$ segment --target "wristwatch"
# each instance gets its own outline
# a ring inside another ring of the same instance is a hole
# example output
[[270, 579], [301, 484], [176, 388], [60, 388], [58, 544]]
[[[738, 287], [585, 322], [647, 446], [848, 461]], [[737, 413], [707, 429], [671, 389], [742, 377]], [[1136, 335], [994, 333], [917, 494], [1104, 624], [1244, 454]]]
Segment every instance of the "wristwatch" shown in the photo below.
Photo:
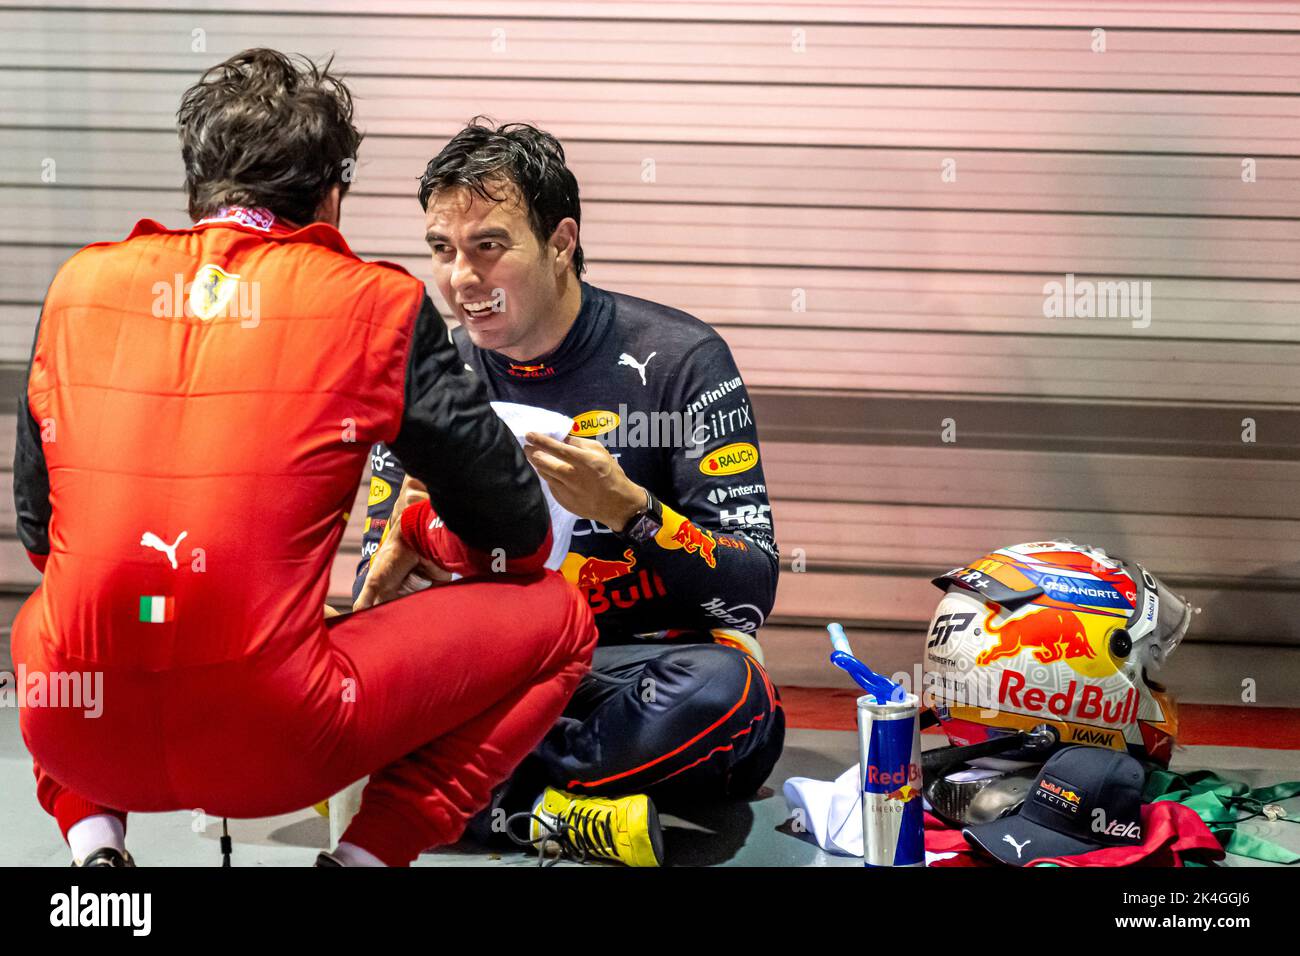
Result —
[[646, 506], [634, 516], [622, 532], [616, 532], [620, 538], [634, 544], [645, 544], [653, 540], [663, 525], [663, 516], [661, 503], [646, 489]]

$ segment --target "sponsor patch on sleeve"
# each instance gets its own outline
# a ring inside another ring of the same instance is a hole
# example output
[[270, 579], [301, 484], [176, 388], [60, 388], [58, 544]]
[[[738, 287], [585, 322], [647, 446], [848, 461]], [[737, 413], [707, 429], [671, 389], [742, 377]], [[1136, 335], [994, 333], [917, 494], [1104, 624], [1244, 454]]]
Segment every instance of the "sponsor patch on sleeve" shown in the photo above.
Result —
[[759, 460], [759, 450], [752, 444], [743, 442], [729, 444], [706, 454], [699, 463], [699, 469], [702, 474], [710, 476], [731, 475], [745, 472], [756, 466]]

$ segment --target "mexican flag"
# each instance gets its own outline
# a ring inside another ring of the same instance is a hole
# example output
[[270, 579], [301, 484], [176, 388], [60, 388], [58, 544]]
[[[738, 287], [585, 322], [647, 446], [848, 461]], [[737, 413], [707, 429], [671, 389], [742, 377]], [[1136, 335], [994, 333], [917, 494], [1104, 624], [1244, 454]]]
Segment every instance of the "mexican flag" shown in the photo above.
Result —
[[139, 621], [147, 623], [163, 623], [173, 621], [175, 616], [174, 603], [174, 597], [154, 596], [140, 596], [139, 601]]

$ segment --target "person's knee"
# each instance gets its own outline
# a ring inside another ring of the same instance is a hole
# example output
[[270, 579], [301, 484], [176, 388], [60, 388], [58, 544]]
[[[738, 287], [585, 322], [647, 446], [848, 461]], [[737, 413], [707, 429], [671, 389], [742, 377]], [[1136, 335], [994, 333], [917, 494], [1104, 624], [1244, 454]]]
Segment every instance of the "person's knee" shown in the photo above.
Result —
[[727, 797], [743, 798], [752, 795], [769, 776], [783, 749], [784, 741], [784, 714], [779, 705], [776, 691], [762, 666], [749, 655], [732, 647], [718, 646], [715, 652], [707, 657], [711, 693], [708, 698], [720, 717], [723, 713], [730, 714], [729, 725], [733, 730], [743, 723], [743, 733], [733, 733], [732, 763], [724, 781], [724, 790]]
[[696, 715], [696, 719], [711, 723], [730, 714], [746, 719], [765, 716], [770, 709], [770, 701], [761, 667], [748, 655], [732, 647], [713, 644], [699, 644], [674, 649], [651, 663], [646, 668], [645, 679], [659, 683], [680, 698], [680, 705], [690, 708]]
[[560, 643], [569, 659], [589, 667], [598, 639], [598, 633], [593, 614], [585, 597], [580, 591], [556, 572], [546, 571], [536, 584], [559, 611]]
[[783, 747], [784, 723], [777, 696], [761, 666], [749, 655], [733, 647], [710, 644], [678, 647], [652, 662], [643, 673], [643, 679], [662, 682], [670, 690], [658, 700], [666, 726], [675, 727], [678, 735], [686, 731], [709, 731], [697, 740], [692, 755], [707, 750], [709, 764], [697, 764], [691, 773], [676, 776], [654, 787], [655, 798], [671, 802], [750, 796], [767, 779]]
[[783, 752], [785, 735], [784, 712], [778, 706], [763, 723], [764, 731], [757, 736], [751, 749], [734, 766], [725, 783], [725, 795], [731, 798], [744, 799], [754, 795], [770, 776]]

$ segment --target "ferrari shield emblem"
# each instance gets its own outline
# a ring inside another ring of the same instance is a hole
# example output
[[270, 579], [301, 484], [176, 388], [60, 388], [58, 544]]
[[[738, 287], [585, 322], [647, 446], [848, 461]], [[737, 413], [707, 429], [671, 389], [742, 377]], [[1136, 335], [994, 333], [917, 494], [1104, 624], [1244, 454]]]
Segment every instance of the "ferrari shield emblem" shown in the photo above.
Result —
[[216, 265], [204, 264], [197, 272], [190, 291], [189, 304], [192, 314], [204, 320], [210, 320], [226, 312], [227, 307], [237, 290], [240, 276], [228, 273]]

